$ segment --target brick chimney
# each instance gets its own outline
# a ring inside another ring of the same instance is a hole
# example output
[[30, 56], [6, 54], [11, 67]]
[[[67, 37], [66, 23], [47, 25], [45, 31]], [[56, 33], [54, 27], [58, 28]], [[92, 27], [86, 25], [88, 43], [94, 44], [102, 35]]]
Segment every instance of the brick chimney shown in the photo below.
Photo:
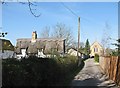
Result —
[[38, 32], [34, 31], [32, 33], [32, 40], [30, 41], [35, 42], [36, 42], [37, 37], [37, 33]]

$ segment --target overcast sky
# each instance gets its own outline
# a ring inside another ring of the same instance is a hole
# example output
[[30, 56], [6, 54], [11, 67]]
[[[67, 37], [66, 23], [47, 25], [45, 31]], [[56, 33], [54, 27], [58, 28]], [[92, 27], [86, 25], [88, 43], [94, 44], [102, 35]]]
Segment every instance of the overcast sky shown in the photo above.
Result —
[[[107, 34], [111, 36], [111, 38], [116, 39], [118, 36], [118, 3], [116, 2], [64, 2], [64, 6], [61, 2], [42, 2], [34, 3], [38, 6], [34, 6], [32, 7], [36, 9], [36, 14], [40, 14], [41, 12], [41, 16], [39, 18], [35, 18], [30, 12], [28, 6], [29, 5], [24, 5], [16, 2], [12, 3], [8, 3], [3, 5], [2, 8], [2, 26], [3, 24], [2, 31], [7, 32], [8, 32], [8, 34], [5, 38], [10, 39], [14, 46], [16, 43], [16, 39], [19, 38], [31, 38], [31, 34], [33, 30], [37, 31], [39, 37], [41, 30], [46, 26], [50, 26], [51, 28], [57, 24], [58, 23], [64, 23], [66, 26], [71, 27], [73, 35], [76, 41], [77, 41], [78, 20], [78, 19], [77, 15], [81, 17], [80, 30], [81, 37], [80, 38], [81, 42], [85, 42], [88, 37], [89, 40], [91, 45], [95, 40], [101, 42], [102, 36], [104, 35], [105, 27], [106, 29], [105, 25], [108, 24], [109, 28], [109, 30], [107, 30]], [[64, 7], [66, 6], [74, 12], [77, 16], [74, 15], [71, 11]]]

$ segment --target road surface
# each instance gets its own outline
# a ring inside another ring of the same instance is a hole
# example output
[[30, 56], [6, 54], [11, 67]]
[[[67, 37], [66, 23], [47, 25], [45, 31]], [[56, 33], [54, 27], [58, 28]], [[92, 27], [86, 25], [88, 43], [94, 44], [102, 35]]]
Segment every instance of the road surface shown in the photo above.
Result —
[[89, 59], [85, 61], [85, 65], [83, 69], [74, 77], [74, 79], [71, 84], [73, 86], [94, 86], [99, 87], [104, 86], [106, 88], [118, 88], [112, 80], [109, 80], [107, 76], [103, 74], [102, 70], [99, 65], [99, 64], [94, 62], [94, 59]]

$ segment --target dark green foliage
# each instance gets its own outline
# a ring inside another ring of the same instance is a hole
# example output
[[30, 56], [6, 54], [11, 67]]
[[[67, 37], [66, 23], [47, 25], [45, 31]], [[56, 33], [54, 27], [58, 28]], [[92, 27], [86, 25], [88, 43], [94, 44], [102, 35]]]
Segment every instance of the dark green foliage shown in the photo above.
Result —
[[[0, 46], [2, 46], [2, 51], [3, 50], [10, 50], [14, 51], [14, 47], [9, 40], [3, 39], [2, 40], [2, 45], [1, 44]], [[1, 49], [1, 48], [0, 47], [0, 49]]]
[[97, 54], [95, 54], [94, 58], [95, 62], [99, 62], [99, 55]]
[[118, 42], [111, 45], [115, 45], [117, 47], [115, 52], [114, 50], [112, 53], [113, 56], [120, 56], [120, 39], [116, 40]]
[[3, 86], [40, 86], [63, 85], [68, 85], [64, 83], [70, 82], [70, 80], [69, 80], [71, 76], [78, 68], [77, 66], [77, 62], [76, 57], [72, 57], [66, 56], [68, 57], [60, 58], [39, 58], [35, 57], [23, 58], [22, 60], [10, 59], [3, 60], [2, 64], [3, 68], [2, 75], [3, 76], [2, 80]]
[[118, 56], [119, 55], [120, 56], [118, 52], [119, 51], [112, 51], [112, 54], [110, 55], [114, 56]]
[[87, 56], [88, 55], [90, 54], [90, 45], [88, 40], [87, 38], [84, 50], [84, 52]]

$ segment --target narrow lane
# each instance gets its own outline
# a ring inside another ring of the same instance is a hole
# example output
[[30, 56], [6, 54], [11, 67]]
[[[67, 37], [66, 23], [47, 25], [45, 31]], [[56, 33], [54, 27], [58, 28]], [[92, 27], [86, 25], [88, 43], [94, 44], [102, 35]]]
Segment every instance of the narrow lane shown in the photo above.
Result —
[[83, 69], [74, 77], [74, 79], [71, 84], [73, 85], [71, 86], [99, 86], [97, 87], [102, 86], [103, 86], [107, 88], [109, 87], [110, 88], [118, 88], [111, 79], [110, 81], [107, 76], [103, 74], [102, 70], [99, 65], [99, 64], [94, 62], [94, 59], [89, 59], [85, 61], [85, 65]]

